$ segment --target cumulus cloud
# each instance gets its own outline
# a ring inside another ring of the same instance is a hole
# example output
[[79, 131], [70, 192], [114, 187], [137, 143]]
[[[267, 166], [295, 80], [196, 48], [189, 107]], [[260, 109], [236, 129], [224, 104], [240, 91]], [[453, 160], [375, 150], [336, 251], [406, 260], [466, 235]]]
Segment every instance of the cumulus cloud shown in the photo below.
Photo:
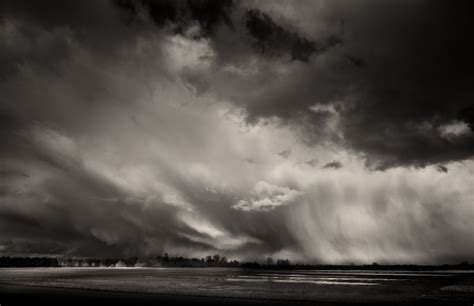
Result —
[[471, 130], [467, 123], [460, 121], [456, 120], [443, 125], [440, 125], [438, 129], [441, 137], [449, 141], [456, 141], [457, 138], [469, 135], [470, 132], [471, 134]]
[[269, 183], [264, 181], [259, 181], [254, 187], [251, 193], [252, 195], [250, 199], [246, 200], [241, 200], [236, 204], [232, 206], [232, 208], [245, 211], [269, 211], [278, 207], [288, 205], [296, 201], [301, 192], [295, 190], [288, 187], [284, 187], [273, 185]]

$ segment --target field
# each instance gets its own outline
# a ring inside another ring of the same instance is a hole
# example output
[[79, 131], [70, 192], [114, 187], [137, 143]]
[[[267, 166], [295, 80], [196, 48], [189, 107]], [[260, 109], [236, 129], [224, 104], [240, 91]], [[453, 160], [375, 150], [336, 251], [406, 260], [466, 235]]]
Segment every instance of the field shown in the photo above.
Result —
[[345, 304], [412, 304], [435, 305], [439, 304], [474, 305], [474, 275], [463, 271], [424, 272], [362, 271], [310, 271], [300, 270], [286, 271], [252, 270], [228, 268], [44, 268], [0, 269], [0, 302], [1, 306], [19, 304], [28, 298], [35, 299], [35, 304], [45, 300], [49, 305], [59, 296], [62, 302], [77, 302], [87, 297], [89, 302], [94, 301], [94, 297], [101, 300], [114, 299], [124, 301], [142, 301], [143, 303], [174, 304], [181, 302], [203, 304], [305, 304], [317, 302], [330, 305]]

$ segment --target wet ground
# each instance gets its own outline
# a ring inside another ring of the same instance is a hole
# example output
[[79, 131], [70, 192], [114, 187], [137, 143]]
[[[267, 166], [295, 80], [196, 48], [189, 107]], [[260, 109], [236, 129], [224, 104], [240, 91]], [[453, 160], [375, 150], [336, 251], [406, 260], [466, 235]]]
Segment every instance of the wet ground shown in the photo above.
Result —
[[0, 269], [0, 305], [49, 304], [114, 304], [129, 305], [138, 303], [144, 305], [173, 305], [182, 303], [201, 305], [240, 305], [245, 304], [262, 305], [318, 304], [327, 305], [354, 304], [392, 304], [447, 305], [451, 304], [471, 306], [474, 302], [474, 274], [462, 271], [436, 272], [340, 271], [285, 271], [253, 270], [229, 268], [52, 268]]

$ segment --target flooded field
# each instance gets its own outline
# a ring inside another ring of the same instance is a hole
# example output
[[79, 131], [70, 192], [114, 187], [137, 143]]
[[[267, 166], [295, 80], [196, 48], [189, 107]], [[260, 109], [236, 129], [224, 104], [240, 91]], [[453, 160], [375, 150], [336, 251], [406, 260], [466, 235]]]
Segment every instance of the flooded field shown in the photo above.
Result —
[[455, 301], [470, 306], [474, 300], [474, 275], [460, 271], [444, 272], [406, 272], [368, 271], [288, 271], [250, 270], [230, 268], [94, 268], [24, 268], [22, 269], [0, 269], [0, 285], [13, 285], [23, 287], [31, 287], [97, 290], [111, 292], [210, 297], [248, 299], [259, 300], [348, 303], [375, 303], [388, 302], [393, 303], [432, 301]]

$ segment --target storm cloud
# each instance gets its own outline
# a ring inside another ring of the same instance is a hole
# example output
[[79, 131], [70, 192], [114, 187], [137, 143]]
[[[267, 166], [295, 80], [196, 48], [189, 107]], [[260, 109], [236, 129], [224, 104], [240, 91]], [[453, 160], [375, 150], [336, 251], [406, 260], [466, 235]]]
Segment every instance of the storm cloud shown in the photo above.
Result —
[[213, 252], [239, 259], [259, 259], [269, 256], [324, 263], [370, 262], [405, 263], [439, 263], [474, 259], [473, 195], [474, 165], [472, 42], [468, 12], [473, 8], [471, 2], [441, 3], [434, 1], [311, 1], [294, 4], [288, 1], [0, 1], [0, 254], [64, 254], [78, 256], [155, 256], [167, 252], [174, 255], [201, 256]]

